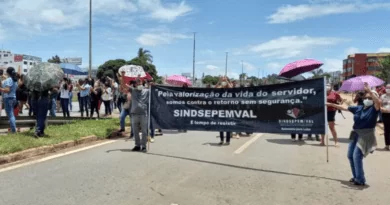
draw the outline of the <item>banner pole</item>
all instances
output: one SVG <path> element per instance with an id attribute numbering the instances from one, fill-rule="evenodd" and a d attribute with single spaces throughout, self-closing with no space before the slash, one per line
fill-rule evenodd
<path id="1" fill-rule="evenodd" d="M 327 107 L 325 104 L 324 108 L 325 122 L 325 130 L 326 146 L 326 160 L 328 164 L 329 162 L 329 141 L 328 132 L 328 128 L 329 124 L 328 126 L 327 111 Z M 323 77 L 324 87 L 324 101 L 326 104 L 327 100 L 327 96 L 326 83 L 326 79 L 327 78 Z"/>
<path id="2" fill-rule="evenodd" d="M 148 143 L 147 148 L 148 152 L 150 148 L 150 144 L 151 138 L 149 128 L 150 130 L 151 111 L 150 113 L 151 107 L 151 85 L 149 85 L 149 96 L 148 111 L 148 130 L 147 128 L 148 132 Z"/>
<path id="3" fill-rule="evenodd" d="M 329 137 L 327 133 L 326 135 L 326 151 L 327 163 L 329 163 Z"/>

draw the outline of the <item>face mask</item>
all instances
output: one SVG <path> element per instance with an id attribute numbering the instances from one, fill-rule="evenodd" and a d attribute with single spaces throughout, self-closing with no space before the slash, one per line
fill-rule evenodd
<path id="1" fill-rule="evenodd" d="M 143 88 L 143 86 L 142 85 L 138 85 L 137 88 L 138 90 L 142 90 Z"/>
<path id="2" fill-rule="evenodd" d="M 372 106 L 373 105 L 373 101 L 368 99 L 365 99 L 363 102 L 366 107 Z"/>
<path id="3" fill-rule="evenodd" d="M 330 87 L 326 87 L 326 90 L 329 91 L 332 89 Z"/>
<path id="4" fill-rule="evenodd" d="M 222 82 L 221 85 L 222 86 L 224 87 L 228 84 L 226 82 Z"/>

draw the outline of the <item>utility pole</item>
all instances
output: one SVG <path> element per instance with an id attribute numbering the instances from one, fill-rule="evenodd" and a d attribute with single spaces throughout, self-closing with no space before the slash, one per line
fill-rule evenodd
<path id="1" fill-rule="evenodd" d="M 90 0 L 89 11 L 89 68 L 88 72 L 90 77 L 91 77 L 92 63 L 92 0 Z"/>
<path id="2" fill-rule="evenodd" d="M 226 52 L 226 56 L 225 69 L 225 75 L 227 78 L 227 70 L 228 56 L 228 52 Z"/>
<path id="3" fill-rule="evenodd" d="M 194 32 L 193 35 L 194 35 L 193 42 L 193 76 L 192 83 L 195 84 L 195 50 L 196 36 L 196 32 Z"/>

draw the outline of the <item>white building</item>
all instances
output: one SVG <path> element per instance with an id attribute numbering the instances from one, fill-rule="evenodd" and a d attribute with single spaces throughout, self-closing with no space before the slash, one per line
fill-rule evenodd
<path id="1" fill-rule="evenodd" d="M 0 50 L 0 68 L 14 67 L 17 71 L 20 69 L 22 74 L 26 74 L 30 68 L 37 64 L 42 62 L 42 58 L 34 56 L 21 54 L 14 54 L 10 51 L 2 50 Z"/>

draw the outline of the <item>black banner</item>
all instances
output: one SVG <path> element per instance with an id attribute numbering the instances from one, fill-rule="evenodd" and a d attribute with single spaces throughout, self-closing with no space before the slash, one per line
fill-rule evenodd
<path id="1" fill-rule="evenodd" d="M 151 119 L 155 128 L 178 130 L 228 131 L 237 132 L 287 133 L 318 134 L 325 134 L 326 125 L 325 106 L 325 87 L 324 78 L 301 81 L 288 83 L 254 87 L 221 89 L 213 88 L 184 88 L 178 87 L 156 86 L 151 87 L 151 99 L 150 109 Z"/>

